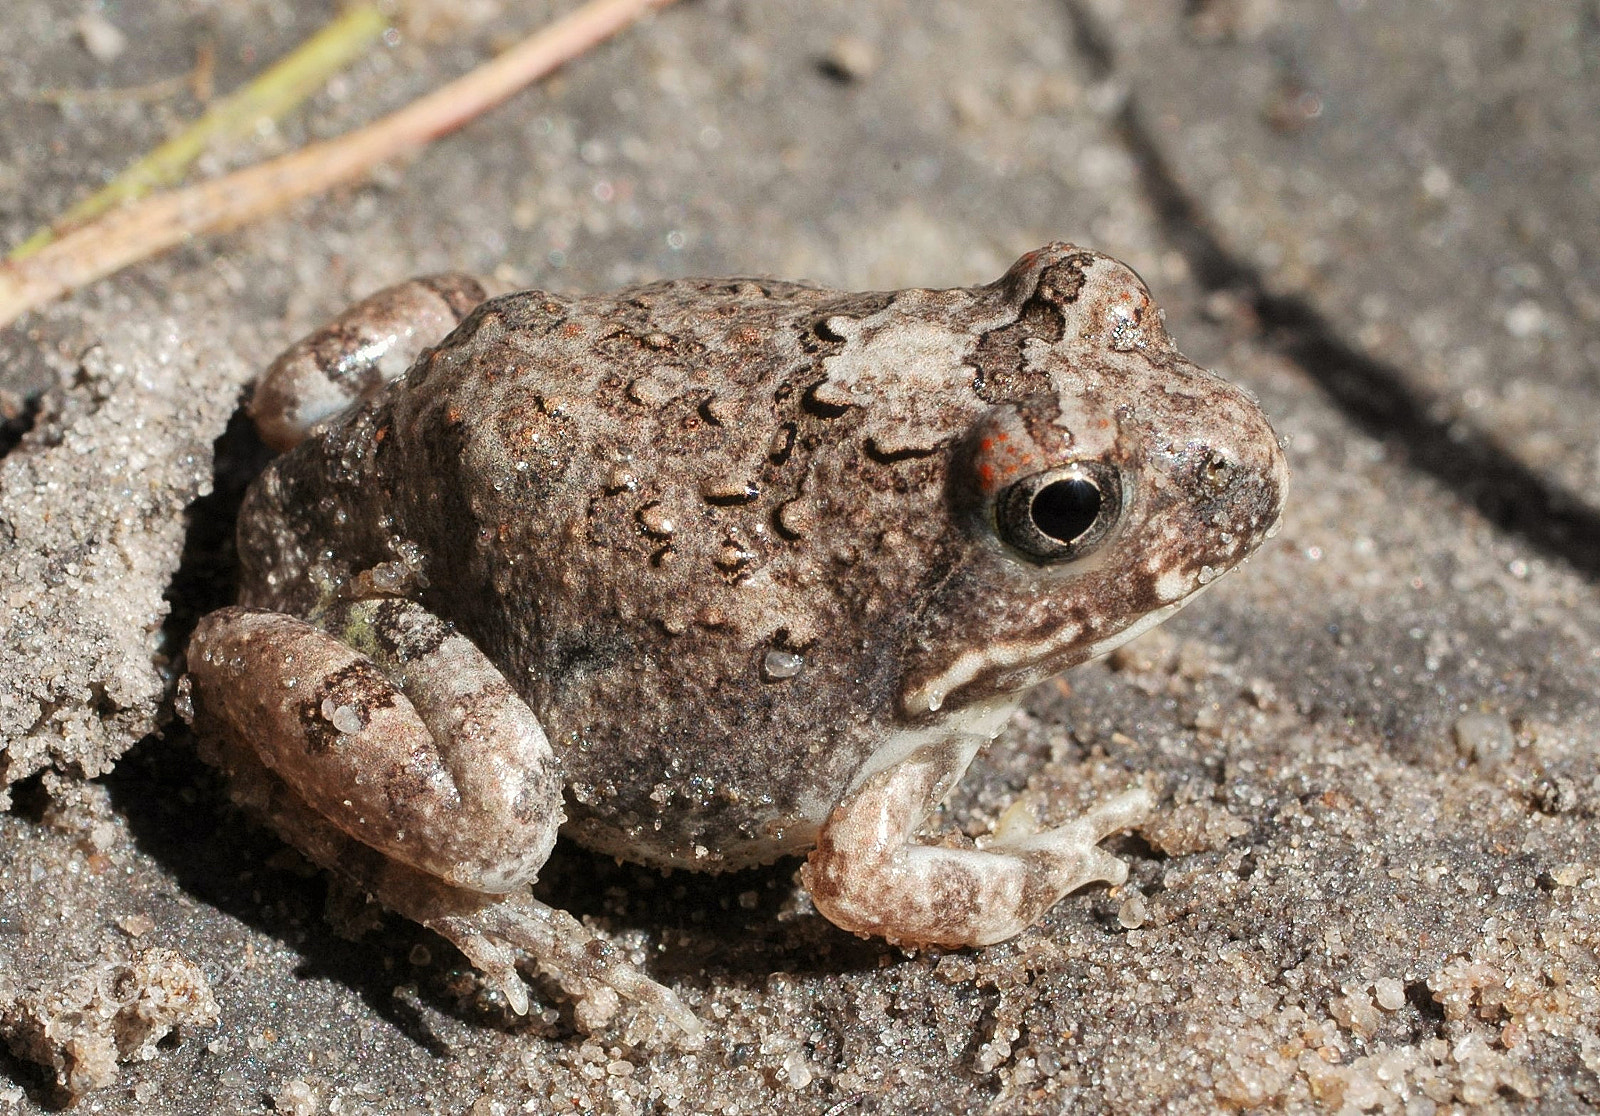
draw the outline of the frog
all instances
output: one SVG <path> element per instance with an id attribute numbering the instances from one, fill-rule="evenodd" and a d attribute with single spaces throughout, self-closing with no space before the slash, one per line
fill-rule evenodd
<path id="1" fill-rule="evenodd" d="M 603 855 L 663 869 L 723 872 L 804 856 L 798 876 L 815 910 L 842 930 L 912 949 L 983 947 L 1018 936 L 1079 887 L 1126 882 L 1128 865 L 1100 843 L 1147 820 L 1156 798 L 1143 778 L 1061 825 L 1005 821 L 979 843 L 925 832 L 929 818 L 1037 683 L 1109 652 L 1170 616 L 1253 553 L 1279 526 L 1287 477 L 1282 445 L 1253 396 L 1179 354 L 1142 279 L 1117 259 L 1067 243 L 1032 250 L 986 286 L 856 293 L 771 279 L 674 279 L 586 297 L 531 290 L 493 296 L 464 274 L 416 279 L 371 296 L 282 354 L 257 385 L 249 410 L 277 456 L 248 489 L 238 520 L 239 601 L 201 619 L 188 645 L 184 700 L 205 757 L 224 771 L 234 798 L 317 864 L 454 944 L 515 1013 L 530 1010 L 518 964 L 530 961 L 572 997 L 579 1027 L 601 1029 L 632 999 L 693 1045 L 706 1033 L 685 1000 L 567 912 L 538 901 L 530 889 L 559 835 Z"/>

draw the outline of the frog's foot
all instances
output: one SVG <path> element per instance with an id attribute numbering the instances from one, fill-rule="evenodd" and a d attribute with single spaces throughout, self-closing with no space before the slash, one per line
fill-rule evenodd
<path id="1" fill-rule="evenodd" d="M 683 1033 L 681 1044 L 694 1050 L 704 1043 L 704 1026 L 673 991 L 649 978 L 624 959 L 616 946 L 594 936 L 572 915 L 521 893 L 505 896 L 470 913 L 431 913 L 419 910 L 405 912 L 456 945 L 522 1015 L 528 1011 L 527 990 L 514 966 L 519 951 L 528 955 L 576 1001 L 575 1018 L 583 1030 L 596 1031 L 607 1025 L 618 1008 L 619 994 L 659 1014 Z"/>
<path id="2" fill-rule="evenodd" d="M 1099 840 L 1143 821 L 1153 804 L 1148 792 L 1139 788 L 1102 804 L 1069 824 L 1022 836 L 1013 825 L 983 850 L 914 844 L 911 837 L 932 808 L 961 776 L 981 741 L 974 737 L 959 737 L 921 747 L 903 760 L 869 777 L 847 795 L 821 829 L 816 847 L 803 870 L 803 879 L 818 909 L 841 928 L 907 945 L 982 946 L 1012 937 L 1037 921 L 1062 896 L 1093 881 L 1121 884 L 1127 877 L 1127 864 L 1098 847 Z"/>
<path id="3" fill-rule="evenodd" d="M 590 1033 L 605 1028 L 619 1007 L 619 996 L 626 997 L 663 1017 L 684 1034 L 680 1044 L 694 1050 L 704 1042 L 704 1027 L 676 994 L 630 965 L 614 945 L 596 937 L 570 914 L 537 901 L 523 887 L 506 894 L 491 895 L 453 886 L 380 853 L 343 833 L 315 812 L 247 752 L 236 752 L 227 763 L 237 796 L 314 861 L 367 894 L 384 907 L 426 927 L 455 945 L 519 1016 L 529 1013 L 529 992 L 516 963 L 527 957 L 573 999 L 578 1027 Z"/>

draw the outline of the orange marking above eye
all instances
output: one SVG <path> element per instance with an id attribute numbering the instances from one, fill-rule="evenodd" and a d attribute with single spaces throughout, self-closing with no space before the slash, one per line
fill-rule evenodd
<path id="1" fill-rule="evenodd" d="M 447 422 L 453 425 L 461 423 L 461 413 L 459 408 L 452 404 L 447 410 Z"/>
<path id="2" fill-rule="evenodd" d="M 988 463 L 981 463 L 978 468 L 979 479 L 985 488 L 993 487 L 995 480 L 995 471 L 993 466 Z"/>

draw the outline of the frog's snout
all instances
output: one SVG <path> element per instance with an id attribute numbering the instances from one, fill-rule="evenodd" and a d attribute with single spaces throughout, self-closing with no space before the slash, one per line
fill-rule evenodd
<path id="1" fill-rule="evenodd" d="M 1280 520 L 1288 482 L 1287 462 L 1279 438 L 1258 404 L 1238 388 L 1228 388 L 1236 397 L 1205 421 L 1203 429 L 1194 429 L 1178 465 L 1192 491 L 1194 513 L 1220 552 L 1215 559 L 1226 566 L 1244 558 L 1274 532 Z"/>

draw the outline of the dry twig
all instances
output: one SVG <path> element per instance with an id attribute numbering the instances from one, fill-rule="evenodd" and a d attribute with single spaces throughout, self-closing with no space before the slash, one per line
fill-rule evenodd
<path id="1" fill-rule="evenodd" d="M 359 176 L 458 127 L 631 24 L 637 18 L 673 0 L 591 0 L 483 66 L 386 117 L 335 140 L 313 144 L 282 157 L 186 188 L 152 195 L 72 231 L 28 259 L 0 266 L 0 328 L 49 300 L 201 233 L 231 228 Z"/>
<path id="2" fill-rule="evenodd" d="M 276 119 L 294 109 L 382 34 L 389 23 L 375 4 L 363 4 L 346 11 L 291 53 L 243 87 L 211 106 L 200 118 L 133 164 L 97 191 L 75 204 L 51 226 L 39 231 L 11 251 L 6 259 L 15 263 L 37 254 L 61 235 L 110 210 L 180 181 L 197 158 L 216 140 L 247 135 L 264 119 Z M 109 95 L 138 96 L 147 90 L 102 91 Z M 168 80 L 186 84 L 195 75 Z M 79 92 L 62 96 L 86 96 Z"/>

